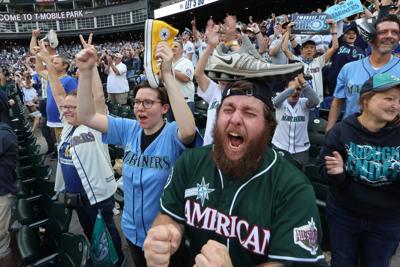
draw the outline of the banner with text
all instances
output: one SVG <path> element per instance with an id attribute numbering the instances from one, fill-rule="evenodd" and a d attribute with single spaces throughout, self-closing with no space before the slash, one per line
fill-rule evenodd
<path id="1" fill-rule="evenodd" d="M 332 6 L 327 9 L 324 13 L 329 14 L 331 15 L 333 20 L 336 22 L 352 15 L 363 12 L 364 9 L 362 4 L 361 4 L 360 0 L 347 0 L 345 1 L 340 3 Z"/>
<path id="2" fill-rule="evenodd" d="M 156 19 L 170 15 L 171 15 L 189 10 L 196 8 L 219 1 L 220 0 L 187 0 L 169 5 L 158 9 L 154 10 L 154 18 Z"/>
<path id="3" fill-rule="evenodd" d="M 292 31 L 293 34 L 313 34 L 326 35 L 330 34 L 329 24 L 325 23 L 327 19 L 331 18 L 331 16 L 327 14 L 313 13 L 308 14 L 292 14 L 291 20 L 294 24 Z"/>
<path id="4" fill-rule="evenodd" d="M 0 22 L 11 22 L 32 21 L 42 21 L 61 20 L 78 19 L 80 18 L 93 17 L 94 14 L 93 11 L 79 10 L 70 10 L 68 11 L 51 12 L 29 13 L 12 14 L 8 13 L 0 13 Z"/>

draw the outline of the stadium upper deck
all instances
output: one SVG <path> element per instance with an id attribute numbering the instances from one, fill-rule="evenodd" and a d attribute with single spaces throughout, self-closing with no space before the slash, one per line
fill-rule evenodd
<path id="1" fill-rule="evenodd" d="M 134 31 L 143 29 L 145 19 L 152 16 L 154 9 L 159 6 L 159 1 L 145 0 L 126 1 L 104 0 L 68 0 L 64 1 L 42 0 L 27 0 L 11 1 L 11 3 L 5 3 L 6 0 L 0 2 L 0 39 L 23 39 L 30 38 L 32 29 L 40 28 L 46 31 L 53 29 L 57 31 L 60 37 L 75 36 L 79 33 L 95 32 L 99 34 Z M 42 1 L 47 1 L 44 6 Z"/>

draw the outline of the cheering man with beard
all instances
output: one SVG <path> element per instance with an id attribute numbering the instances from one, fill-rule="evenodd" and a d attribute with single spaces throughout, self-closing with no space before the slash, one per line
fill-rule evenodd
<path id="1" fill-rule="evenodd" d="M 276 266 L 326 266 L 319 245 L 322 237 L 318 212 L 312 187 L 302 173 L 279 156 L 276 151 L 268 147 L 276 125 L 276 122 L 270 110 L 269 91 L 245 80 L 233 83 L 224 90 L 214 129 L 214 144 L 187 151 L 178 159 L 165 187 L 160 203 L 161 212 L 156 218 L 144 243 L 144 251 L 148 267 L 168 266 L 170 259 L 182 242 L 186 248 L 189 256 L 186 266 L 206 267 L 217 266 L 225 267 Z"/>

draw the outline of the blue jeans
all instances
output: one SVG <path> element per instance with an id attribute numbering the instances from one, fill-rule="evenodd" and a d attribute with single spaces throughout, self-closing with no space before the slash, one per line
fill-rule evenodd
<path id="1" fill-rule="evenodd" d="M 379 219 L 364 218 L 340 207 L 335 201 L 332 196 L 328 196 L 326 206 L 326 213 L 329 226 L 332 257 L 331 267 L 351 267 L 355 266 L 370 267 L 388 267 L 390 263 L 391 258 L 395 252 L 400 240 L 400 222 L 395 222 Z"/>
<path id="2" fill-rule="evenodd" d="M 114 199 L 113 196 L 96 204 L 91 205 L 88 199 L 86 194 L 81 194 L 82 200 L 82 207 L 76 210 L 78 215 L 79 221 L 83 229 L 86 236 L 91 241 L 93 231 L 96 219 L 97 214 L 99 209 L 102 210 L 102 215 L 105 222 L 108 230 L 113 241 L 114 246 L 118 255 L 119 259 L 116 265 L 119 266 L 122 262 L 124 258 L 121 247 L 121 240 L 113 218 Z"/>

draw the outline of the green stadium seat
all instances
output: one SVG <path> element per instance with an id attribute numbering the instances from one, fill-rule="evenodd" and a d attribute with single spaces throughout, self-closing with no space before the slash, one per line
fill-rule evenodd
<path id="1" fill-rule="evenodd" d="M 60 247 L 57 264 L 63 267 L 80 267 L 86 266 L 86 262 L 89 256 L 89 242 L 86 237 L 82 234 L 76 235 L 66 232 L 68 233 L 62 233 L 61 238 Z"/>
<path id="2" fill-rule="evenodd" d="M 72 211 L 66 208 L 63 203 L 52 201 L 49 210 L 49 215 L 47 219 L 30 225 L 23 225 L 17 234 L 17 239 L 18 249 L 21 256 L 21 259 L 24 265 L 39 266 L 50 266 L 50 263 L 56 263 L 62 237 L 62 234 L 68 231 L 69 226 L 71 219 Z M 39 227 L 44 227 L 44 233 L 41 233 Z"/>
<path id="3" fill-rule="evenodd" d="M 17 168 L 17 174 L 19 179 L 23 180 L 35 178 L 42 178 L 51 177 L 52 169 L 51 167 L 47 165 L 42 165 L 44 166 L 30 166 L 22 168 Z"/>

